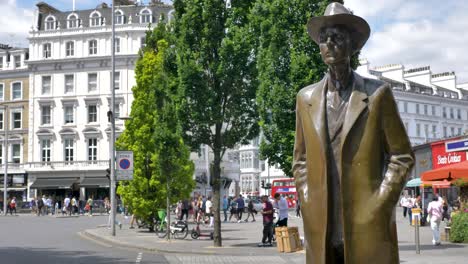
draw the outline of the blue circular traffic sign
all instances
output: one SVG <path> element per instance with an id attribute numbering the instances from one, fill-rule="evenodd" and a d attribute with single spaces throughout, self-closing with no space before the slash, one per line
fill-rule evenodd
<path id="1" fill-rule="evenodd" d="M 125 159 L 121 159 L 119 163 L 120 168 L 125 170 L 129 168 L 131 164 L 129 160 L 124 158 Z"/>

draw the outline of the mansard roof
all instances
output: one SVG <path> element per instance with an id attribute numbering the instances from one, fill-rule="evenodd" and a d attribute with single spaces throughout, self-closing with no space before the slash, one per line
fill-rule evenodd
<path id="1" fill-rule="evenodd" d="M 77 14 L 82 27 L 90 27 L 90 15 L 94 12 L 99 12 L 104 20 L 106 25 L 111 25 L 112 9 L 110 5 L 100 4 L 94 9 L 67 11 L 61 11 L 44 2 L 41 2 L 37 4 L 39 11 L 38 30 L 43 31 L 45 28 L 45 18 L 51 15 L 55 17 L 61 29 L 67 28 L 67 17 L 72 13 Z M 172 6 L 157 2 L 147 5 L 116 5 L 114 9 L 123 11 L 125 18 L 125 23 L 128 24 L 128 17 L 132 16 L 132 24 L 140 24 L 139 14 L 142 9 L 149 9 L 152 13 L 153 23 L 158 23 L 161 15 L 164 14 L 165 18 L 168 18 L 168 14 L 173 8 Z M 120 3 L 127 3 L 125 0 Z"/>

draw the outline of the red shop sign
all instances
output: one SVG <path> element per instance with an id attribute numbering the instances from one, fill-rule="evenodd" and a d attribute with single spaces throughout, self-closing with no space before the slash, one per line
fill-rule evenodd
<path id="1" fill-rule="evenodd" d="M 467 152 L 463 151 L 450 152 L 446 152 L 445 143 L 446 142 L 439 142 L 431 145 L 432 151 L 432 162 L 433 166 L 432 169 L 437 169 L 446 166 L 455 164 L 464 161 L 468 160 L 467 157 Z"/>

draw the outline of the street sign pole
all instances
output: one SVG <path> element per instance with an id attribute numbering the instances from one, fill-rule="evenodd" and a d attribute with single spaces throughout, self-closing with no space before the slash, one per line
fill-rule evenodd
<path id="1" fill-rule="evenodd" d="M 111 207 L 111 235 L 114 236 L 116 235 L 116 228 L 115 224 L 116 216 L 116 194 L 115 161 L 115 86 L 114 88 L 115 82 L 115 1 L 113 0 L 112 3 L 112 8 L 111 23 L 112 27 L 111 48 L 111 63 L 112 67 L 111 76 L 111 83 L 110 87 L 111 89 L 111 113 L 110 117 L 111 125 L 111 132 L 110 145 L 111 143 L 110 151 L 111 149 L 110 157 L 111 161 L 110 168 L 111 172 L 110 179 L 111 184 L 110 185 Z"/>

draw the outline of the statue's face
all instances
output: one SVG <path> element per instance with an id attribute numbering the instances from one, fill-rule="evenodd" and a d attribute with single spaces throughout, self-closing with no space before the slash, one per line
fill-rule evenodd
<path id="1" fill-rule="evenodd" d="M 343 27 L 333 26 L 335 27 L 329 27 L 322 29 L 320 35 L 319 44 L 321 56 L 324 62 L 328 65 L 335 65 L 349 61 L 352 54 L 352 45 L 349 32 Z"/>

